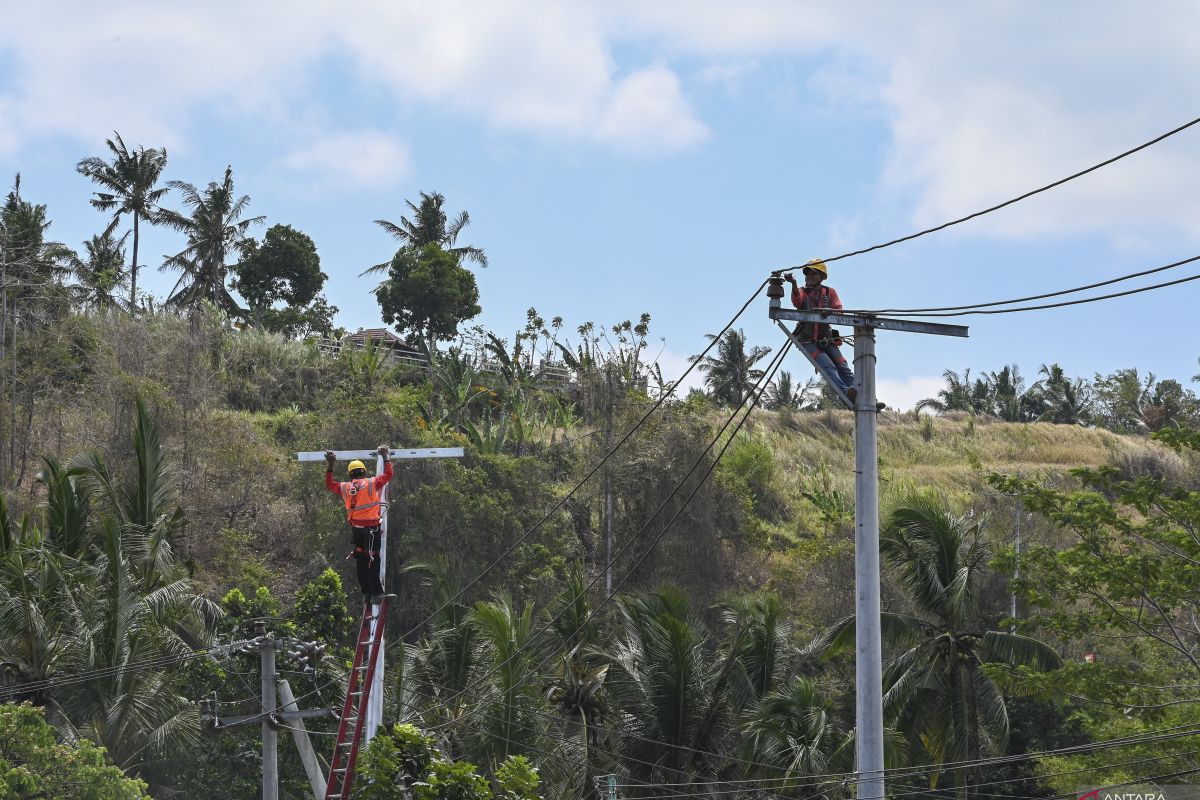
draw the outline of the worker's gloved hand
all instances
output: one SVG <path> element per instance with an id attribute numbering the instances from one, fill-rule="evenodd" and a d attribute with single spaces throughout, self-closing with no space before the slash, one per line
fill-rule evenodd
<path id="1" fill-rule="evenodd" d="M 335 463 L 336 459 L 335 453 L 331 450 L 326 450 L 324 454 L 325 459 L 329 468 L 332 469 Z"/>
<path id="2" fill-rule="evenodd" d="M 377 450 L 378 454 L 383 457 L 387 459 L 389 452 L 389 447 L 386 445 L 380 445 Z"/>
<path id="3" fill-rule="evenodd" d="M 796 281 L 792 273 L 785 273 L 783 277 L 789 283 L 795 285 Z"/>

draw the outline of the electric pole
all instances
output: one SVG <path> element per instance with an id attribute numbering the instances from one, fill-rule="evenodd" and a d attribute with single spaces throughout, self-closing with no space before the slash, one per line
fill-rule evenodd
<path id="1" fill-rule="evenodd" d="M 274 641 L 267 634 L 265 621 L 257 621 L 255 625 L 255 635 L 258 640 L 261 659 L 262 751 L 263 778 L 262 795 L 263 800 L 278 800 L 278 780 L 277 737 L 270 716 L 277 708 L 275 682 L 276 678 Z"/>
<path id="2" fill-rule="evenodd" d="M 796 334 L 782 320 L 847 325 L 855 330 L 854 361 L 857 398 L 853 405 L 855 416 L 855 557 L 856 590 L 855 619 L 856 657 L 856 778 L 858 800 L 882 800 L 885 796 L 883 735 L 878 486 L 878 464 L 875 329 L 967 337 L 967 327 L 895 319 L 833 311 L 802 311 L 782 308 L 783 278 L 774 274 L 768 285 L 769 315 L 809 360 L 817 366 Z M 844 392 L 837 392 L 848 408 L 852 403 Z"/>

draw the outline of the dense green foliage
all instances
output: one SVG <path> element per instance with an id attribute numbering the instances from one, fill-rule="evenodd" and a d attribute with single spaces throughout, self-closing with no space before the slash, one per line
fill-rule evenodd
<path id="1" fill-rule="evenodd" d="M 105 752 L 86 739 L 70 744 L 59 744 L 56 740 L 54 730 L 43 718 L 40 710 L 26 703 L 20 705 L 0 704 L 0 800 L 21 800 L 25 798 L 54 798 L 58 800 L 141 800 L 148 797 L 143 781 L 126 777 L 120 769 L 106 763 Z"/>

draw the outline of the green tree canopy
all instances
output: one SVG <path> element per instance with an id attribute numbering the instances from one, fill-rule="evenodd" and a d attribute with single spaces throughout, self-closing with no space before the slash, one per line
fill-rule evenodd
<path id="1" fill-rule="evenodd" d="M 321 269 L 320 260 L 315 245 L 310 237 L 288 225 L 277 224 L 268 229 L 261 244 L 252 239 L 245 241 L 243 258 L 234 268 L 235 277 L 231 285 L 248 303 L 254 324 L 271 331 L 293 335 L 306 332 L 326 332 L 332 327 L 332 315 L 338 310 L 328 305 L 320 293 L 328 277 Z"/>
<path id="2" fill-rule="evenodd" d="M 0 800 L 23 798 L 51 798 L 65 800 L 149 800 L 145 782 L 125 776 L 120 769 L 106 763 L 105 750 L 84 739 L 71 744 L 57 744 L 52 727 L 44 720 L 42 711 L 27 703 L 0 705 Z"/>
<path id="3" fill-rule="evenodd" d="M 439 245 L 431 243 L 417 249 L 401 248 L 389 265 L 389 278 L 375 290 L 385 322 L 395 325 L 398 331 L 421 337 L 432 353 L 435 341 L 452 339 L 457 333 L 459 324 L 478 315 L 481 310 L 475 276 L 460 265 L 459 258 Z"/>

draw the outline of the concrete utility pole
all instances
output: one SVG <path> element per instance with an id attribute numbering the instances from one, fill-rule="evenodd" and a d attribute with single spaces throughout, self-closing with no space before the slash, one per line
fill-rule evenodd
<path id="1" fill-rule="evenodd" d="M 883 738 L 881 632 L 880 622 L 878 468 L 875 329 L 966 337 L 967 327 L 884 318 L 868 315 L 783 309 L 780 302 L 784 294 L 782 277 L 774 276 L 769 281 L 770 316 L 798 347 L 805 352 L 797 336 L 784 324 L 782 320 L 812 322 L 852 326 L 855 332 L 854 359 L 857 400 L 855 404 L 855 448 L 856 674 L 856 742 L 857 796 L 859 800 L 882 800 L 885 796 Z M 838 391 L 845 403 L 849 404 L 849 397 Z"/>
<path id="2" fill-rule="evenodd" d="M 384 660 L 384 640 L 380 635 L 378 663 L 371 686 L 364 731 L 364 745 L 372 739 L 382 719 Z M 389 460 L 403 460 L 437 458 L 461 458 L 464 454 L 464 448 L 445 448 L 389 449 Z M 387 538 L 389 487 L 385 487 L 381 495 L 382 504 L 380 546 L 380 578 L 386 592 L 387 589 Z M 376 458 L 376 476 L 383 472 L 384 458 L 375 450 L 334 450 L 337 461 Z M 324 451 L 297 452 L 298 462 L 324 461 Z M 370 636 L 374 639 L 376 620 L 371 623 Z M 378 618 L 378 606 L 375 606 L 375 613 Z"/>
<path id="3" fill-rule="evenodd" d="M 294 727 L 292 731 L 292 737 L 295 742 L 303 765 L 315 798 L 321 800 L 326 792 L 326 781 L 310 741 L 303 718 L 297 717 L 294 721 Z M 283 711 L 295 714 L 300 711 L 288 681 L 281 679 L 277 685 Z"/>
<path id="4" fill-rule="evenodd" d="M 261 621 L 255 623 L 255 634 L 259 641 L 259 649 L 261 657 L 261 684 L 263 776 L 262 796 L 263 800 L 278 800 L 278 781 L 277 736 L 270 716 L 277 708 L 276 696 L 275 643 L 267 634 L 265 622 Z"/>

